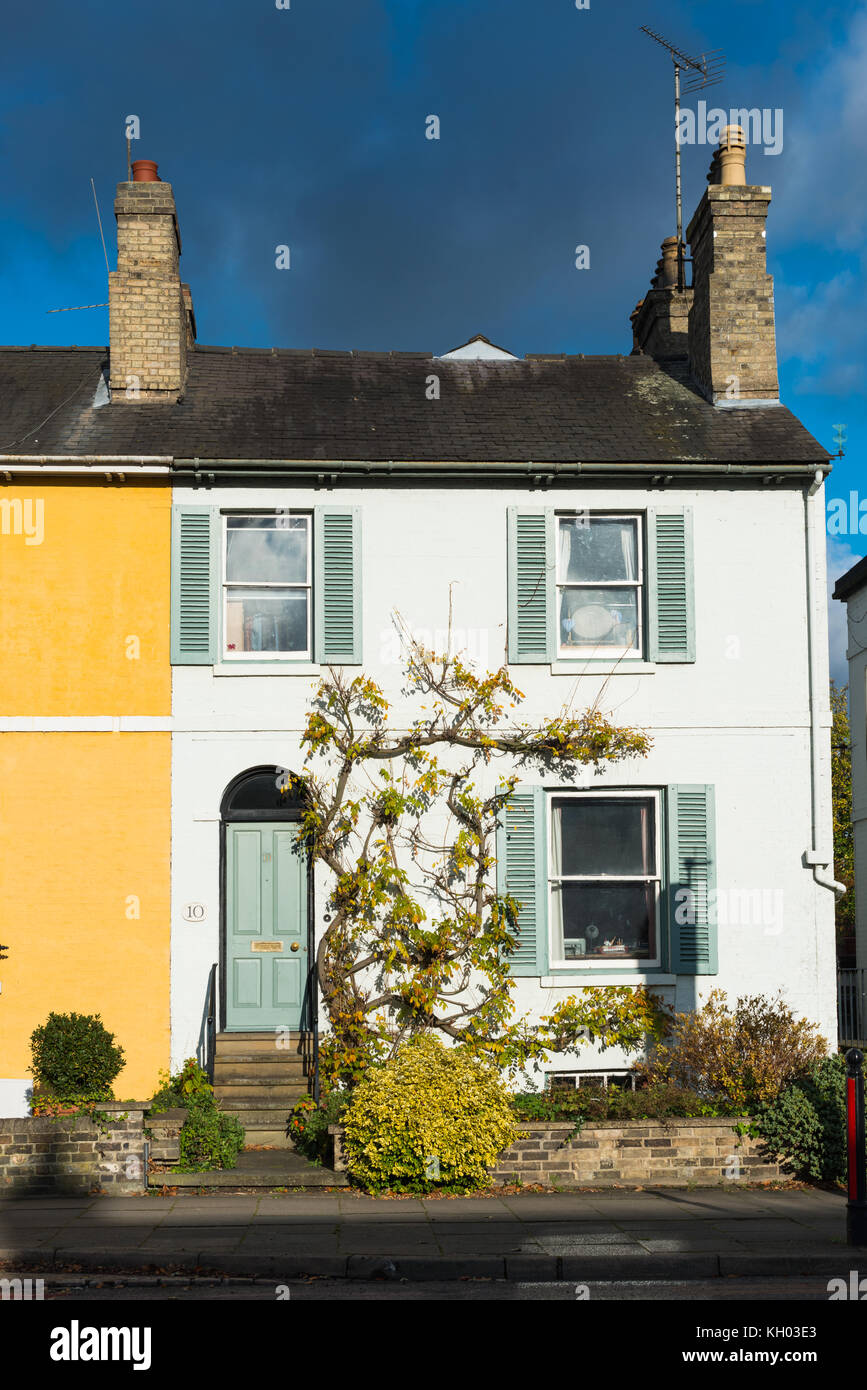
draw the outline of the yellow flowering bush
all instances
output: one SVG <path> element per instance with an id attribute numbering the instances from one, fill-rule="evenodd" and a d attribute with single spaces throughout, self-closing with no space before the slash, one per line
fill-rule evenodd
<path id="1" fill-rule="evenodd" d="M 370 1069 L 356 1086 L 344 1117 L 346 1162 L 352 1178 L 369 1191 L 425 1192 L 437 1188 L 455 1192 L 470 1191 L 487 1184 L 487 1170 L 518 1133 L 508 1094 L 493 1063 L 469 1053 L 460 1046 L 446 1047 L 432 1034 L 421 1034 L 401 1046 L 389 1062 Z"/>

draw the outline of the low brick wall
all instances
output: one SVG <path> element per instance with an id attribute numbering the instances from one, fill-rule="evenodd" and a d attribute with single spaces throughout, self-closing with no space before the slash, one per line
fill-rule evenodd
<path id="1" fill-rule="evenodd" d="M 514 1182 L 583 1186 L 630 1185 L 652 1186 L 711 1185 L 740 1181 L 765 1182 L 784 1178 L 779 1164 L 763 1160 L 760 1141 L 736 1134 L 737 1119 L 695 1118 L 663 1121 L 605 1122 L 584 1126 L 575 1138 L 568 1138 L 574 1127 L 570 1122 L 522 1123 L 520 1128 L 527 1135 L 501 1154 L 491 1176 L 496 1184 Z"/>
<path id="2" fill-rule="evenodd" d="M 761 1158 L 760 1141 L 736 1134 L 735 1126 L 748 1120 L 698 1118 L 663 1121 L 606 1122 L 585 1126 L 575 1138 L 568 1138 L 575 1126 L 570 1122 L 520 1123 L 525 1136 L 501 1154 L 490 1175 L 495 1186 L 514 1183 L 583 1187 L 716 1185 L 738 1182 L 770 1182 L 786 1178 L 779 1165 Z M 333 1143 L 333 1169 L 338 1172 L 346 1170 L 342 1126 L 328 1126 Z"/>
<path id="3" fill-rule="evenodd" d="M 150 1159 L 157 1162 L 173 1164 L 178 1162 L 180 1157 L 179 1140 L 180 1131 L 188 1115 L 188 1111 L 184 1106 L 148 1115 L 146 1125 L 151 1134 L 149 1154 Z"/>
<path id="4" fill-rule="evenodd" d="M 115 1120 L 98 1123 L 83 1115 L 0 1119 L 0 1196 L 24 1195 L 46 1192 L 80 1195 L 102 1192 L 114 1194 L 139 1194 L 146 1190 L 145 1158 L 144 1105 L 104 1106 L 103 1113 Z"/>

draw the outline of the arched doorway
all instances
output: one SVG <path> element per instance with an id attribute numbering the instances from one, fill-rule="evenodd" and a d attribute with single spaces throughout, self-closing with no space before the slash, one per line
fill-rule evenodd
<path id="1" fill-rule="evenodd" d="M 222 1029 L 227 1032 L 279 1034 L 316 1028 L 311 1016 L 310 966 L 313 960 L 312 874 L 301 836 L 302 801 L 280 790 L 286 770 L 275 766 L 255 766 L 237 775 L 226 789 L 221 802 L 221 955 L 220 960 Z"/>

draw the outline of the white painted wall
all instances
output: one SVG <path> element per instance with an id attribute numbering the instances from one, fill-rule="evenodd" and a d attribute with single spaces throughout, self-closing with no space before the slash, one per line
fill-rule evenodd
<path id="1" fill-rule="evenodd" d="M 697 662 L 571 674 L 545 666 L 512 668 L 527 698 L 521 715 L 531 720 L 553 715 L 565 701 L 583 706 L 595 700 L 618 721 L 647 728 L 655 742 L 649 757 L 582 778 L 581 787 L 658 786 L 673 782 L 710 782 L 716 787 L 718 887 L 722 893 L 763 889 L 774 909 L 766 922 L 719 927 L 720 975 L 669 982 L 661 990 L 685 1008 L 716 985 L 729 994 L 783 992 L 795 1011 L 817 1022 L 832 1045 L 837 1037 L 832 896 L 800 862 L 811 841 L 809 719 L 803 493 L 784 489 L 586 488 L 544 492 L 513 488 L 352 488 L 332 490 L 272 485 L 266 488 L 175 489 L 175 503 L 211 503 L 228 509 L 354 505 L 362 509 L 364 667 L 395 701 L 393 723 L 401 721 L 397 651 L 390 615 L 396 607 L 414 628 L 445 632 L 452 583 L 455 621 L 471 654 L 495 669 L 506 657 L 506 510 L 509 505 L 604 510 L 688 505 L 694 509 Z M 244 768 L 263 763 L 299 766 L 301 729 L 315 674 L 218 674 L 207 667 L 173 667 L 173 863 L 172 1005 L 173 1065 L 192 1053 L 199 1035 L 209 966 L 219 957 L 219 800 L 229 780 Z M 527 1009 L 544 1011 L 570 990 L 558 983 L 519 981 L 519 999 Z M 181 907 L 191 900 L 207 904 L 207 922 L 193 926 L 181 920 Z M 826 765 L 822 772 L 824 818 L 830 834 L 830 789 Z M 827 645 L 820 631 L 816 649 L 825 662 Z M 822 490 L 811 503 L 822 517 Z M 606 1052 L 600 1064 L 613 1067 L 617 1058 Z"/>
<path id="2" fill-rule="evenodd" d="M 0 1082 L 0 1118 L 24 1118 L 30 1115 L 30 1098 L 32 1093 L 33 1083 L 32 1078 L 2 1078 Z"/>

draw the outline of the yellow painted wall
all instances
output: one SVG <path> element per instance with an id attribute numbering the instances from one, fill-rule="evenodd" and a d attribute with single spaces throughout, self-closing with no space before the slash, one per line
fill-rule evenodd
<path id="1" fill-rule="evenodd" d="M 98 1013 L 125 1051 L 127 1062 L 114 1087 L 118 1099 L 147 1099 L 156 1087 L 158 1071 L 169 1065 L 170 995 L 170 799 L 171 735 L 167 733 L 4 733 L 0 739 L 0 938 L 9 949 L 8 959 L 0 963 L 0 1076 L 28 1076 L 30 1033 L 52 1011 Z"/>
<path id="2" fill-rule="evenodd" d="M 171 704 L 171 675 L 169 662 L 171 489 L 131 483 L 102 484 L 33 478 L 0 488 L 0 715 L 58 716 L 123 714 L 169 715 Z"/>

